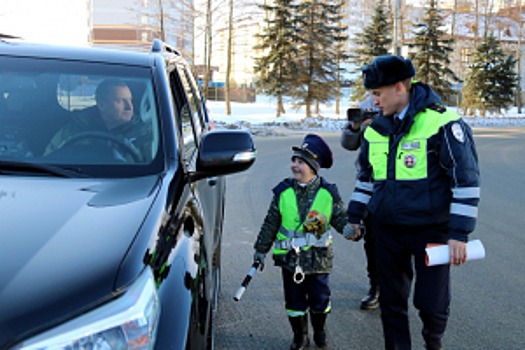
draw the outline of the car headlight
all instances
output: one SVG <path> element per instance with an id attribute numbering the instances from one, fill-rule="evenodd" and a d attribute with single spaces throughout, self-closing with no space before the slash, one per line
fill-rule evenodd
<path id="1" fill-rule="evenodd" d="M 14 348 L 24 350 L 59 350 L 63 349 L 88 350 L 118 350 L 123 349 L 135 350 L 152 349 L 155 343 L 158 321 L 160 313 L 160 306 L 152 272 L 148 267 L 139 277 L 119 298 L 81 316 L 26 341 Z"/>

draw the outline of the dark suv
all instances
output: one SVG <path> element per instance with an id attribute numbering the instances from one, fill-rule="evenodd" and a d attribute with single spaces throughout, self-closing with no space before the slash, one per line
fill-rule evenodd
<path id="1" fill-rule="evenodd" d="M 205 103 L 187 64 L 174 49 L 155 40 L 149 53 L 88 48 L 48 46 L 0 39 L 0 349 L 208 349 L 213 347 L 213 317 L 220 277 L 221 247 L 225 184 L 222 175 L 246 170 L 255 162 L 255 148 L 249 132 L 214 129 L 206 111 Z"/>

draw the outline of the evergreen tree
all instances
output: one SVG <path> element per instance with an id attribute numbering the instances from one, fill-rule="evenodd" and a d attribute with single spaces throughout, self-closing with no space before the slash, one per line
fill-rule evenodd
<path id="1" fill-rule="evenodd" d="M 469 111 L 479 110 L 481 115 L 485 115 L 487 111 L 492 112 L 497 112 L 504 108 L 508 108 L 514 102 L 514 91 L 517 87 L 518 81 L 516 72 L 514 71 L 516 60 L 511 56 L 506 56 L 501 48 L 500 43 L 491 32 L 479 45 L 476 49 L 473 59 L 473 63 L 469 65 L 466 81 L 463 91 L 463 114 L 466 115 Z"/>
<path id="2" fill-rule="evenodd" d="M 392 44 L 391 27 L 387 13 L 385 9 L 385 0 L 381 0 L 377 2 L 370 24 L 364 28 L 363 32 L 357 34 L 353 41 L 356 47 L 350 57 L 350 62 L 357 66 L 356 72 L 357 77 L 353 85 L 351 99 L 358 101 L 363 99 L 366 93 L 363 82 L 361 71 L 362 66 L 370 63 L 375 57 L 388 54 Z"/>
<path id="3" fill-rule="evenodd" d="M 300 38 L 296 60 L 299 69 L 293 95 L 296 100 L 296 105 L 306 106 L 306 117 L 312 117 L 311 106 L 315 104 L 318 112 L 319 103 L 323 103 L 329 101 L 339 92 L 337 83 L 341 53 L 339 49 L 341 42 L 347 39 L 346 27 L 340 25 L 344 0 L 333 1 L 315 0 L 310 0 L 301 2 L 299 10 L 299 25 L 298 29 Z"/>
<path id="4" fill-rule="evenodd" d="M 426 9 L 422 22 L 414 24 L 414 33 L 415 37 L 414 42 L 408 46 L 417 50 L 410 55 L 416 69 L 416 78 L 428 84 L 443 98 L 451 97 L 454 93 L 452 86 L 452 82 L 459 82 L 461 81 L 449 67 L 450 63 L 449 55 L 453 50 L 453 38 L 445 39 L 445 32 L 441 29 L 443 20 L 437 8 L 436 0 L 430 0 L 429 5 Z"/>
<path id="5" fill-rule="evenodd" d="M 277 97 L 277 105 L 276 116 L 278 117 L 285 112 L 284 108 L 283 97 L 290 96 L 297 72 L 297 67 L 295 58 L 298 54 L 297 45 L 297 38 L 295 14 L 297 7 L 294 0 L 276 0 L 273 5 L 259 5 L 260 8 L 268 14 L 265 20 L 266 26 L 262 33 L 258 35 L 259 43 L 253 48 L 262 52 L 262 56 L 255 58 L 255 64 L 254 71 L 258 78 L 256 85 L 262 93 L 272 96 Z"/>

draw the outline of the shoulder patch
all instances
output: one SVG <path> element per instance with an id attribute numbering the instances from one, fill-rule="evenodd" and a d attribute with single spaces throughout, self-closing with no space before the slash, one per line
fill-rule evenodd
<path id="1" fill-rule="evenodd" d="M 446 107 L 443 105 L 435 103 L 435 104 L 428 106 L 428 108 L 438 112 L 439 113 L 444 113 L 446 111 Z"/>
<path id="2" fill-rule="evenodd" d="M 463 129 L 459 123 L 458 122 L 454 122 L 451 127 L 451 131 L 456 140 L 462 143 L 465 141 L 465 136 L 463 130 Z"/>

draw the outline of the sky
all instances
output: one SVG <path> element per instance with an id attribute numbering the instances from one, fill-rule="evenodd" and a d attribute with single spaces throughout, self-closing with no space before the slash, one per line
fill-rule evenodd
<path id="1" fill-rule="evenodd" d="M 87 20 L 87 15 L 88 9 L 85 1 L 73 0 L 54 0 L 51 2 L 43 0 L 0 0 L 0 33 L 18 36 L 30 41 L 60 44 L 79 45 L 86 45 L 89 35 L 89 26 Z"/>

